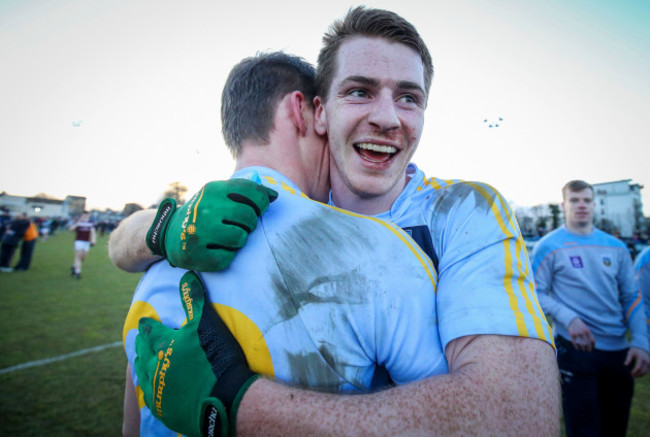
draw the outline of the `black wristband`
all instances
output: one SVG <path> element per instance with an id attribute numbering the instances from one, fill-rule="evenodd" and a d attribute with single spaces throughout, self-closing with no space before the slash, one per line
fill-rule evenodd
<path id="1" fill-rule="evenodd" d="M 217 406 L 210 403 L 206 408 L 203 415 L 203 422 L 201 428 L 202 437 L 228 437 L 226 436 L 222 436 L 222 427 L 223 429 L 222 419 Z"/>
<path id="2" fill-rule="evenodd" d="M 176 201 L 171 198 L 167 198 L 160 203 L 155 219 L 146 236 L 146 243 L 153 254 L 162 256 L 166 259 L 166 252 L 164 246 L 164 237 L 170 220 L 176 209 Z"/>
<path id="3" fill-rule="evenodd" d="M 224 406 L 229 417 L 230 417 L 232 407 L 240 391 L 253 376 L 254 378 L 257 374 L 249 369 L 247 365 L 241 366 L 233 366 L 224 372 L 218 380 L 211 393 L 211 396 L 219 399 Z"/>

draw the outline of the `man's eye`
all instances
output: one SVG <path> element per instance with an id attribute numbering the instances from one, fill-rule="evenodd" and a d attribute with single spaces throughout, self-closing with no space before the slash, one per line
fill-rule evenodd
<path id="1" fill-rule="evenodd" d="M 366 91 L 358 89 L 354 89 L 356 90 L 353 90 L 348 94 L 354 97 L 358 97 L 363 98 L 361 97 L 366 97 L 367 95 Z"/>
<path id="2" fill-rule="evenodd" d="M 412 106 L 416 106 L 421 107 L 423 99 L 419 96 L 416 94 L 405 94 L 401 96 L 400 96 L 398 100 L 398 102 L 399 102 L 405 105 Z"/>

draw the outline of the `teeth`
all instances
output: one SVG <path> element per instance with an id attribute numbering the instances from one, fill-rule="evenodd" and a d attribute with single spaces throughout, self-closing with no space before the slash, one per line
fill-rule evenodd
<path id="1" fill-rule="evenodd" d="M 397 150 L 395 147 L 391 146 L 380 145 L 371 143 L 361 143 L 356 146 L 361 149 L 368 150 L 375 152 L 382 153 L 393 154 L 397 152 Z"/>

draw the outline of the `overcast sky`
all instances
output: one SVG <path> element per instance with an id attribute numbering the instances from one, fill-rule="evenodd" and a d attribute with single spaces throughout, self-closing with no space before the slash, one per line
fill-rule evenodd
<path id="1" fill-rule="evenodd" d="M 43 192 L 61 199 L 68 195 L 86 196 L 88 207 L 120 209 L 129 201 L 148 206 L 157 201 L 171 182 L 180 181 L 194 193 L 207 180 L 228 178 L 235 167 L 221 137 L 219 114 L 220 93 L 229 70 L 240 59 L 265 50 L 285 50 L 315 62 L 325 28 L 358 2 L 331 0 L 322 2 L 286 1 L 236 1 L 224 6 L 224 2 L 201 0 L 0 0 L 0 192 L 28 196 Z M 394 10 L 413 23 L 426 41 L 434 59 L 435 75 L 425 120 L 424 134 L 414 160 L 430 176 L 482 181 L 495 185 L 512 204 L 529 206 L 561 200 L 560 188 L 567 180 L 579 178 L 593 183 L 629 179 L 648 187 L 642 192 L 646 216 L 650 214 L 650 2 L 646 0 L 492 0 L 402 0 L 398 1 L 368 1 L 363 4 Z M 500 127 L 487 127 L 501 117 Z"/>

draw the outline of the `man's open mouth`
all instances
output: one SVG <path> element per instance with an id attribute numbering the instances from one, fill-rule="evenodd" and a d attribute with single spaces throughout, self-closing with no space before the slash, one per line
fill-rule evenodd
<path id="1" fill-rule="evenodd" d="M 398 149 L 393 146 L 381 145 L 370 143 L 360 143 L 353 145 L 361 157 L 366 160 L 375 163 L 383 163 L 388 161 L 398 153 Z"/>

